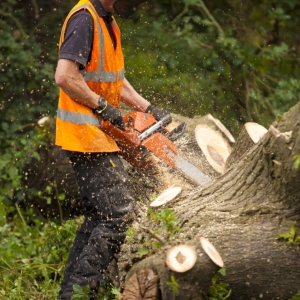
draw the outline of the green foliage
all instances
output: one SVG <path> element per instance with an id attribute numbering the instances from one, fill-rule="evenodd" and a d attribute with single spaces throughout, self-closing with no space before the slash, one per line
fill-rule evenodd
<path id="1" fill-rule="evenodd" d="M 132 227 L 127 225 L 127 229 L 126 233 L 125 233 L 128 238 L 128 241 L 131 242 L 132 242 L 134 237 L 136 233 L 136 232 L 135 228 Z"/>
<path id="2" fill-rule="evenodd" d="M 300 154 L 298 155 L 297 155 L 293 157 L 294 163 L 294 167 L 295 169 L 299 168 L 300 164 Z"/>
<path id="3" fill-rule="evenodd" d="M 38 299 L 54 299 L 58 293 L 61 280 L 68 255 L 69 249 L 75 236 L 75 232 L 81 221 L 68 221 L 61 226 L 51 222 L 45 224 L 36 219 L 30 219 L 30 226 L 24 221 L 24 217 L 20 218 L 16 214 L 11 221 L 0 228 L 0 295 L 7 299 L 21 300 Z M 27 214 L 31 215 L 30 210 Z"/>
<path id="4" fill-rule="evenodd" d="M 171 275 L 170 277 L 170 281 L 166 283 L 166 285 L 171 287 L 174 294 L 177 294 L 178 292 L 178 290 L 180 286 L 177 281 L 176 282 L 175 276 Z"/>
<path id="5" fill-rule="evenodd" d="M 231 290 L 228 290 L 228 284 L 219 281 L 219 275 L 225 276 L 226 274 L 226 270 L 223 268 L 218 271 L 218 274 L 215 275 L 212 280 L 212 284 L 209 289 L 208 294 L 208 299 L 211 300 L 216 300 L 229 299 L 229 298 L 231 294 Z"/>
<path id="6" fill-rule="evenodd" d="M 120 21 L 123 32 L 127 71 L 126 76 L 137 86 L 144 96 L 157 104 L 168 108 L 177 113 L 189 116 L 210 113 L 221 119 L 234 134 L 245 121 L 256 121 L 267 127 L 277 114 L 281 114 L 299 100 L 299 66 L 297 62 L 299 55 L 299 42 L 295 40 L 295 28 L 300 28 L 298 17 L 300 6 L 298 1 L 255 1 L 244 3 L 242 9 L 239 1 L 212 1 L 190 0 L 182 1 L 176 0 L 171 3 L 167 1 L 156 1 L 142 6 L 131 22 Z"/>
<path id="7" fill-rule="evenodd" d="M 151 250 L 149 249 L 141 249 L 135 253 L 139 255 L 142 257 L 151 253 Z"/>
<path id="8" fill-rule="evenodd" d="M 88 286 L 82 288 L 82 287 L 76 284 L 74 285 L 73 286 L 73 291 L 74 291 L 72 295 L 71 300 L 88 300 L 89 298 L 90 287 Z"/>
<path id="9" fill-rule="evenodd" d="M 297 235 L 296 228 L 298 227 L 299 229 L 299 226 L 296 222 L 295 225 L 291 226 L 291 227 L 288 233 L 282 234 L 277 237 L 277 239 L 281 240 L 285 240 L 287 243 L 288 244 L 294 245 L 300 242 L 300 235 Z"/>
<path id="10" fill-rule="evenodd" d="M 164 230 L 169 233 L 171 238 L 174 238 L 176 233 L 181 229 L 176 225 L 177 219 L 174 209 L 170 209 L 167 207 L 158 212 L 151 210 L 153 209 L 148 209 L 147 213 L 147 217 L 156 223 L 161 224 L 163 229 Z"/>
<path id="11" fill-rule="evenodd" d="M 54 1 L 50 3 L 46 1 L 27 1 L 5 0 L 1 2 L 0 17 L 0 96 L 0 149 L 0 216 L 0 227 L 5 224 L 5 216 L 8 212 L 7 207 L 16 202 L 20 203 L 24 200 L 25 188 L 21 183 L 21 179 L 27 176 L 22 169 L 27 163 L 40 161 L 38 149 L 49 135 L 49 128 L 39 128 L 37 121 L 42 117 L 47 115 L 54 116 L 57 104 L 58 90 L 53 79 L 57 56 L 57 47 L 62 21 L 68 11 L 76 1 L 63 2 L 59 4 Z"/>
<path id="12" fill-rule="evenodd" d="M 97 300 L 112 300 L 116 299 L 117 296 L 120 295 L 120 291 L 112 286 L 112 284 L 108 282 L 104 282 L 100 288 L 99 289 Z M 78 285 L 73 285 L 73 291 L 71 300 L 86 300 L 90 299 L 89 297 L 90 287 L 88 286 L 82 287 Z"/>

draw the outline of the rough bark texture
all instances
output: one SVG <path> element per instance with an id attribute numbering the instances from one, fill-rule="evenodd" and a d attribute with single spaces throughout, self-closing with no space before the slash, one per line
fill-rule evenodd
<path id="1" fill-rule="evenodd" d="M 287 233 L 296 220 L 300 220 L 300 169 L 295 169 L 293 165 L 293 156 L 300 154 L 300 103 L 284 115 L 280 123 L 272 124 L 279 132 L 275 135 L 268 132 L 261 141 L 246 152 L 243 157 L 223 175 L 219 177 L 208 186 L 203 188 L 197 188 L 169 204 L 176 212 L 181 230 L 175 241 L 170 242 L 154 254 L 138 262 L 133 261 L 133 265 L 126 277 L 142 268 L 152 268 L 160 278 L 161 299 L 200 299 L 206 293 L 212 273 L 209 272 L 212 262 L 208 259 L 198 261 L 195 267 L 186 273 L 174 275 L 180 283 L 179 294 L 175 295 L 167 285 L 173 273 L 164 265 L 165 253 L 171 244 L 186 243 L 199 247 L 198 238 L 202 235 L 209 239 L 219 251 L 224 261 L 227 274 L 223 281 L 227 282 L 232 290 L 231 299 L 289 299 L 300 290 L 300 254 L 299 245 L 289 245 L 284 241 L 276 239 L 280 234 Z M 122 257 L 133 256 L 132 252 L 137 251 L 141 243 L 148 237 L 144 231 L 138 238 L 136 244 L 126 245 L 120 259 L 120 269 L 123 270 Z M 149 221 L 143 223 L 161 232 L 161 228 Z"/>
<path id="2" fill-rule="evenodd" d="M 300 154 L 300 103 L 282 117 L 281 122 L 272 124 L 276 129 L 270 130 L 258 143 L 246 151 L 242 157 L 221 176 L 214 171 L 206 161 L 194 138 L 193 131 L 198 122 L 191 119 L 186 135 L 177 142 L 183 155 L 214 180 L 207 187 L 198 187 L 173 170 L 163 168 L 159 174 L 146 174 L 127 166 L 132 185 L 132 193 L 137 200 L 136 221 L 133 225 L 135 232 L 134 239 L 125 244 L 119 257 L 118 267 L 122 290 L 129 279 L 140 270 L 153 270 L 159 279 L 158 283 L 159 291 L 156 296 L 163 300 L 176 299 L 184 300 L 193 299 L 205 299 L 212 277 L 219 269 L 200 248 L 199 237 L 204 236 L 214 245 L 223 258 L 227 274 L 221 280 L 227 283 L 232 291 L 231 299 L 289 299 L 300 290 L 300 253 L 299 244 L 289 245 L 284 241 L 276 239 L 280 234 L 287 233 L 294 222 L 300 220 L 300 168 L 295 169 L 293 165 L 293 156 Z M 53 151 L 48 163 L 44 162 L 42 166 L 30 166 L 27 183 L 29 187 L 45 184 L 55 178 L 60 191 L 66 191 L 66 209 L 72 214 L 78 211 L 77 200 L 70 206 L 72 199 L 78 199 L 78 193 L 74 186 L 73 173 L 68 163 L 63 163 Z M 153 195 L 172 185 L 180 185 L 184 188 L 181 196 L 168 203 L 168 207 L 175 210 L 180 230 L 175 239 L 170 241 L 160 225 L 146 218 L 148 209 Z M 165 262 L 165 253 L 173 244 L 185 243 L 196 247 L 199 257 L 195 266 L 186 273 L 175 273 L 167 268 Z M 168 241 L 158 250 L 154 247 L 155 237 L 142 229 L 139 225 L 151 229 Z M 180 286 L 175 294 L 167 283 L 171 281 L 172 275 Z M 135 253 L 143 248 L 151 249 L 151 254 L 141 256 Z M 66 173 L 71 176 L 59 175 L 60 167 Z M 46 158 L 52 148 L 44 150 Z"/>

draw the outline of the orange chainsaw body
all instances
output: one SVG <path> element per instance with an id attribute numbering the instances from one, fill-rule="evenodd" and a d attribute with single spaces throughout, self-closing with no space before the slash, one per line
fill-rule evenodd
<path id="1" fill-rule="evenodd" d="M 132 112 L 127 114 L 123 117 L 125 125 L 125 131 L 123 131 L 114 126 L 108 121 L 101 120 L 101 129 L 115 140 L 120 149 L 121 153 L 125 160 L 137 168 L 143 170 L 149 170 L 154 168 L 153 162 L 147 157 L 150 151 L 156 156 L 163 160 L 171 166 L 175 166 L 175 161 L 178 151 L 177 146 L 163 134 L 169 132 L 165 127 L 142 140 L 139 139 L 140 134 L 152 126 L 157 122 L 151 114 L 139 112 Z"/>

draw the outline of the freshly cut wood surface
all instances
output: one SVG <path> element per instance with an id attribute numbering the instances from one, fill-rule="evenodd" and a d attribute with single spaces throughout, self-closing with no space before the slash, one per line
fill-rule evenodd
<path id="1" fill-rule="evenodd" d="M 226 140 L 221 136 L 221 134 L 213 130 L 208 126 L 204 124 L 198 124 L 195 130 L 195 134 L 196 140 L 200 148 L 205 156 L 207 160 L 213 168 L 215 170 L 220 173 L 225 173 L 225 167 L 226 161 L 232 150 L 230 146 Z"/>
<path id="2" fill-rule="evenodd" d="M 233 145 L 235 143 L 235 139 L 229 131 L 222 122 L 218 119 L 214 118 L 211 114 L 208 114 L 204 116 L 196 116 L 192 119 L 197 121 L 197 125 L 204 124 L 208 126 L 212 129 L 218 132 L 228 141 L 230 145 Z"/>
<path id="3" fill-rule="evenodd" d="M 191 269 L 195 264 L 197 260 L 197 254 L 193 247 L 184 244 L 180 244 L 175 246 L 174 246 L 167 251 L 166 258 L 166 263 L 168 267 L 172 270 L 176 272 L 185 272 Z"/>
<path id="4" fill-rule="evenodd" d="M 132 275 L 126 284 L 124 291 L 121 298 L 123 300 L 136 300 L 151 299 L 156 300 L 154 299 L 159 299 L 159 287 L 158 283 L 160 278 L 150 269 L 142 269 Z"/>
<path id="5" fill-rule="evenodd" d="M 210 114 L 208 114 L 207 117 L 210 120 L 215 123 L 216 126 L 220 131 L 231 143 L 235 143 L 235 140 L 231 133 L 229 131 L 220 120 L 215 118 Z"/>
<path id="6" fill-rule="evenodd" d="M 254 122 L 249 122 L 244 125 L 248 133 L 252 140 L 255 144 L 266 134 L 268 130 L 264 127 L 261 125 Z"/>
<path id="7" fill-rule="evenodd" d="M 239 134 L 237 141 L 233 150 L 228 158 L 226 162 L 226 169 L 227 169 L 237 162 L 244 154 L 256 144 L 257 144 L 260 139 L 264 136 L 267 131 L 268 130 L 264 127 L 256 123 L 252 122 L 249 122 L 244 125 Z"/>
<path id="8" fill-rule="evenodd" d="M 204 237 L 200 237 L 200 242 L 203 249 L 213 262 L 220 267 L 223 268 L 224 264 L 223 260 L 219 253 L 209 240 Z"/>
<path id="9" fill-rule="evenodd" d="M 168 202 L 172 200 L 178 195 L 179 195 L 182 190 L 182 188 L 180 187 L 171 187 L 165 190 L 152 202 L 150 204 L 151 207 L 157 207 L 163 205 Z"/>

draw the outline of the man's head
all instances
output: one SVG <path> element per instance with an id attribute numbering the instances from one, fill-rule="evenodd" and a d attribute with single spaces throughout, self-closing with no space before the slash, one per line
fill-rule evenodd
<path id="1" fill-rule="evenodd" d="M 117 14 L 122 18 L 128 19 L 136 10 L 139 4 L 146 1 L 147 0 L 115 0 L 113 4 L 113 8 L 116 14 Z"/>

